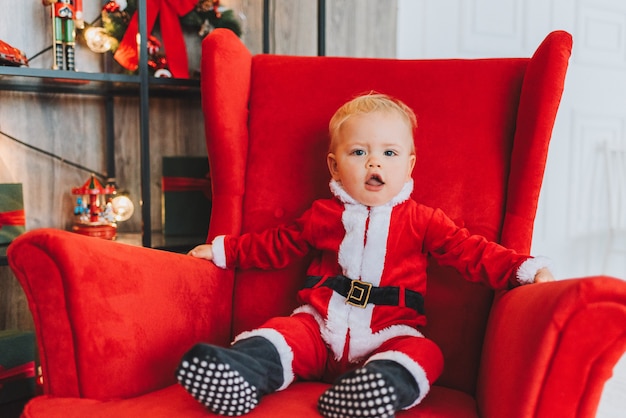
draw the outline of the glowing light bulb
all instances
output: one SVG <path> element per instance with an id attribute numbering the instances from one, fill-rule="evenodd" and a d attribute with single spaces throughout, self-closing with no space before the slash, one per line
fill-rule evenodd
<path id="1" fill-rule="evenodd" d="M 111 38 L 106 32 L 104 28 L 100 27 L 88 27 L 84 32 L 84 37 L 87 45 L 91 51 L 98 53 L 103 53 L 108 51 L 112 48 Z"/>
<path id="2" fill-rule="evenodd" d="M 118 195 L 112 199 L 111 202 L 114 215 L 115 221 L 119 222 L 128 220 L 132 216 L 134 212 L 134 205 L 128 196 L 124 195 Z"/>

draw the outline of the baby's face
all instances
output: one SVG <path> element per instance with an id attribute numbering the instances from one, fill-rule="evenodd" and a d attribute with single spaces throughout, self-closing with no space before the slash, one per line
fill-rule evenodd
<path id="1" fill-rule="evenodd" d="M 415 155 L 413 151 L 413 140 L 411 128 L 401 116 L 392 112 L 374 112 L 374 113 L 352 116 L 340 127 L 338 142 L 327 158 L 329 169 L 333 179 L 341 183 L 345 191 L 354 199 L 366 206 L 379 206 L 387 203 L 397 195 L 410 178 L 415 162 Z"/>

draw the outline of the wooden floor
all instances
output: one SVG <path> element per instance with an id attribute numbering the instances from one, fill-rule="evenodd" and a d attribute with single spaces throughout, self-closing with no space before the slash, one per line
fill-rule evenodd
<path id="1" fill-rule="evenodd" d="M 626 417 L 626 354 L 615 367 L 613 378 L 610 379 L 605 386 L 598 410 L 596 418 L 622 418 Z"/>

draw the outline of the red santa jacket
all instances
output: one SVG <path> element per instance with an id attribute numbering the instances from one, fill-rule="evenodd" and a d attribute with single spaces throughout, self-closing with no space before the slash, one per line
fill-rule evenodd
<path id="1" fill-rule="evenodd" d="M 325 277 L 343 275 L 351 279 L 365 281 L 377 287 L 393 286 L 425 294 L 427 258 L 429 254 L 437 259 L 439 264 L 454 267 L 469 281 L 482 282 L 497 290 L 519 284 L 516 274 L 519 267 L 529 256 L 519 254 L 459 227 L 440 210 L 427 207 L 410 199 L 413 185 L 409 181 L 400 193 L 388 204 L 369 208 L 353 200 L 339 184 L 333 181 L 330 186 L 335 198 L 315 201 L 310 209 L 292 224 L 240 236 L 217 237 L 213 243 L 214 261 L 219 267 L 275 269 L 283 267 L 314 249 L 319 253 L 308 268 L 308 275 Z M 416 327 L 426 324 L 425 315 L 405 306 L 386 306 L 369 304 L 364 308 L 346 304 L 345 298 L 325 285 L 300 290 L 298 296 L 303 305 L 295 311 L 309 313 L 317 319 L 323 337 L 339 360 L 342 356 L 348 332 L 350 336 L 349 356 L 351 361 L 358 361 L 389 338 L 404 335 L 421 336 Z"/>

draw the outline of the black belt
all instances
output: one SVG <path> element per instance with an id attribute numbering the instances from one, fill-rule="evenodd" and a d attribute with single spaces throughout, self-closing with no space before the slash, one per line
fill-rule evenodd
<path id="1" fill-rule="evenodd" d="M 399 306 L 400 302 L 400 288 L 392 286 L 382 287 L 378 287 L 374 286 L 370 283 L 358 280 L 354 280 L 342 275 L 327 277 L 322 284 L 318 283 L 325 278 L 321 276 L 308 276 L 305 282 L 304 288 L 311 288 L 319 286 L 329 287 L 336 292 L 346 298 L 346 303 L 363 308 L 369 303 L 376 305 Z M 405 306 L 414 310 L 421 314 L 424 314 L 424 300 L 422 294 L 405 288 Z"/>

